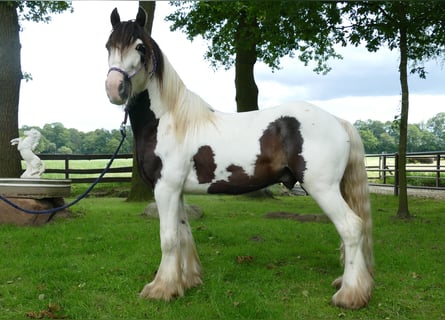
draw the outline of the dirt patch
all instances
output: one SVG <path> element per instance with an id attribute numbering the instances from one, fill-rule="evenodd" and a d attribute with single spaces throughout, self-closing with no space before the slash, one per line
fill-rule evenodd
<path id="1" fill-rule="evenodd" d="M 322 214 L 302 214 L 286 212 L 270 212 L 265 215 L 265 218 L 270 219 L 284 219 L 293 220 L 301 222 L 311 222 L 326 223 L 330 222 L 329 218 L 326 215 Z"/>
<path id="2" fill-rule="evenodd" d="M 42 225 L 51 221 L 57 213 L 57 217 L 68 215 L 68 210 L 57 211 L 56 213 L 40 214 L 31 214 L 25 213 L 1 201 L 0 204 L 0 224 L 11 224 L 21 226 L 27 226 L 31 225 L 35 226 Z M 19 198 L 8 197 L 9 200 L 18 206 L 30 210 L 46 210 L 56 208 L 64 205 L 65 203 L 64 198 L 49 198 L 41 199 Z"/>

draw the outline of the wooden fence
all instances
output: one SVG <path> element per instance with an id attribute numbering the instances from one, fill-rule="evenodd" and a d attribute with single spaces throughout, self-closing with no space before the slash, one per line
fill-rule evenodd
<path id="1" fill-rule="evenodd" d="M 111 155 L 105 154 L 84 155 L 76 154 L 39 154 L 40 160 L 57 160 L 64 163 L 63 168 L 46 168 L 45 174 L 51 175 L 55 175 L 64 179 L 70 179 L 74 183 L 90 183 L 94 182 L 103 170 L 111 157 Z M 126 166 L 117 166 L 114 164 L 105 175 L 101 181 L 102 182 L 127 182 L 131 181 L 131 174 L 132 170 L 131 161 L 126 161 Z M 75 163 L 80 161 L 80 160 L 93 162 L 91 165 L 85 166 L 89 168 L 76 168 Z M 118 159 L 132 159 L 133 155 L 131 154 L 118 154 L 114 163 L 120 162 Z M 97 163 L 93 164 L 95 160 L 102 160 Z"/>
<path id="2" fill-rule="evenodd" d="M 429 189 L 438 190 L 445 190 L 445 150 L 438 152 L 422 152 L 408 153 L 406 161 L 407 183 L 409 188 Z M 398 194 L 398 184 L 399 179 L 398 174 L 398 153 L 384 154 L 370 154 L 366 155 L 365 160 L 370 185 L 385 186 L 394 188 L 394 195 Z"/>
<path id="3" fill-rule="evenodd" d="M 420 188 L 445 190 L 445 151 L 439 152 L 427 152 L 409 153 L 407 156 L 407 167 L 408 183 L 410 188 Z M 45 174 L 56 175 L 61 178 L 72 180 L 72 183 L 92 183 L 103 170 L 111 155 L 84 155 L 62 154 L 40 154 L 39 157 L 43 160 L 58 160 L 64 164 L 59 168 L 47 168 Z M 398 180 L 397 153 L 389 154 L 368 154 L 365 159 L 368 176 L 371 185 L 385 186 L 394 188 L 396 194 L 398 194 Z M 103 179 L 102 182 L 131 182 L 132 162 L 128 160 L 132 158 L 132 154 L 120 154 L 115 159 L 128 159 L 125 161 L 120 161 L 123 166 L 113 165 Z M 80 168 L 74 164 L 80 160 L 88 160 L 94 163 Z"/>

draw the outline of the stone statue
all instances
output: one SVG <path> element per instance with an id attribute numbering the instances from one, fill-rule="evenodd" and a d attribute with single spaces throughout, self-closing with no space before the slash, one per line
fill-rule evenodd
<path id="1" fill-rule="evenodd" d="M 45 166 L 38 156 L 36 156 L 33 152 L 38 145 L 41 137 L 41 133 L 37 130 L 33 128 L 24 132 L 25 137 L 19 138 L 15 138 L 10 141 L 12 145 L 17 145 L 17 150 L 20 152 L 21 156 L 26 163 L 26 168 L 25 172 L 21 176 L 21 178 L 40 178 L 41 174 L 45 171 Z"/>

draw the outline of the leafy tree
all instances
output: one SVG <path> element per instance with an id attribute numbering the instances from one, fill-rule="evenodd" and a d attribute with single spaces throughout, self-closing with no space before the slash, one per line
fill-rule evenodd
<path id="1" fill-rule="evenodd" d="M 427 130 L 421 130 L 421 137 L 420 142 L 421 140 L 421 146 L 419 147 L 419 151 L 438 151 L 445 150 L 442 146 L 445 146 L 445 144 L 443 144 L 443 141 L 436 136 L 431 132 Z"/>
<path id="2" fill-rule="evenodd" d="M 396 151 L 396 136 L 394 135 L 394 131 L 390 122 L 382 123 L 381 121 L 369 120 L 366 121 L 358 120 L 353 124 L 359 131 L 361 135 L 365 149 L 366 153 L 377 153 L 386 152 L 388 153 Z"/>
<path id="3" fill-rule="evenodd" d="M 40 129 L 42 136 L 43 136 L 49 141 L 55 144 L 57 149 L 65 145 L 67 140 L 69 139 L 69 136 L 63 124 L 59 122 L 55 122 L 57 123 L 45 124 L 42 129 L 41 131 Z"/>
<path id="4" fill-rule="evenodd" d="M 441 112 L 443 113 L 439 113 L 435 116 L 427 121 L 426 126 L 429 132 L 431 132 L 436 139 L 437 139 L 439 144 L 437 148 L 439 149 L 437 150 L 445 150 L 445 112 Z"/>
<path id="5" fill-rule="evenodd" d="M 362 141 L 364 145 L 366 153 L 372 154 L 374 153 L 378 153 L 379 145 L 379 141 L 377 138 L 370 129 L 359 129 L 359 132 L 362 139 Z"/>
<path id="6" fill-rule="evenodd" d="M 27 1 L 0 1 L 0 81 L 0 109 L 1 113 L 0 122 L 0 158 L 0 177 L 18 177 L 21 172 L 21 164 L 19 155 L 10 145 L 10 140 L 18 136 L 18 108 L 20 88 L 20 82 L 23 77 L 20 60 L 20 45 L 19 30 L 20 32 L 19 18 L 30 20 L 37 22 L 49 22 L 51 13 L 58 13 L 70 8 L 70 4 L 65 2 Z"/>
<path id="7" fill-rule="evenodd" d="M 390 121 L 383 123 L 379 121 L 369 120 L 365 121 L 359 120 L 354 123 L 354 125 L 359 131 L 361 136 L 367 153 L 392 153 L 397 152 L 399 135 L 394 129 L 392 124 Z M 444 150 L 442 138 L 443 133 L 440 129 L 442 125 L 441 116 L 441 112 L 427 121 L 427 123 L 409 124 L 408 126 L 407 143 L 407 152 L 436 151 Z M 443 117 L 444 123 L 445 121 L 445 117 Z"/>
<path id="8" fill-rule="evenodd" d="M 435 1 L 395 1 L 391 2 L 369 1 L 367 2 L 348 2 L 343 5 L 342 11 L 350 23 L 349 27 L 344 25 L 345 37 L 354 45 L 364 42 L 371 53 L 386 45 L 390 50 L 398 49 L 400 55 L 399 71 L 402 96 L 402 105 L 399 123 L 400 132 L 399 141 L 399 206 L 397 216 L 401 218 L 410 218 L 408 203 L 406 173 L 406 160 L 409 104 L 408 73 L 408 64 L 410 64 L 410 73 L 416 73 L 422 78 L 426 78 L 426 71 L 424 67 L 424 61 L 430 59 L 444 56 L 445 50 L 445 27 L 443 15 L 445 11 L 445 2 Z"/>
<path id="9" fill-rule="evenodd" d="M 421 151 L 422 141 L 422 133 L 418 125 L 410 124 L 408 124 L 407 130 L 407 150 L 414 152 Z"/>
<path id="10" fill-rule="evenodd" d="M 172 1 L 172 4 L 178 8 L 174 13 L 168 16 L 166 20 L 173 22 L 172 30 L 182 29 L 190 40 L 200 35 L 210 43 L 205 56 L 213 67 L 224 66 L 227 70 L 235 64 L 235 79 L 237 108 L 238 112 L 258 109 L 258 91 L 254 78 L 254 66 L 257 61 L 262 61 L 274 70 L 279 67 L 280 59 L 286 55 L 297 56 L 306 65 L 314 59 L 317 63 L 314 71 L 326 73 L 329 69 L 325 62 L 332 57 L 340 58 L 333 49 L 337 30 L 332 27 L 340 22 L 340 14 L 335 2 L 326 3 L 310 1 L 281 1 L 277 2 L 257 1 L 227 1 L 207 2 L 203 1 L 195 2 Z"/>
<path id="11" fill-rule="evenodd" d="M 384 132 L 380 134 L 378 138 L 379 142 L 379 149 L 378 153 L 383 153 L 381 152 L 387 153 L 391 153 L 396 152 L 397 148 L 395 137 L 390 135 L 390 133 L 386 132 Z"/>
<path id="12" fill-rule="evenodd" d="M 73 153 L 71 149 L 65 146 L 60 147 L 57 151 L 57 153 L 64 154 L 71 154 Z"/>

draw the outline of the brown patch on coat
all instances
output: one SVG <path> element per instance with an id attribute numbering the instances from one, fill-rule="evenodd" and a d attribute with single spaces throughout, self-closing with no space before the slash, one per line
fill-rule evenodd
<path id="1" fill-rule="evenodd" d="M 225 169 L 231 174 L 227 180 L 220 180 L 212 183 L 208 190 L 209 193 L 216 193 L 239 194 L 254 191 L 279 182 L 283 183 L 287 187 L 291 189 L 297 181 L 302 183 L 304 179 L 304 172 L 306 168 L 306 163 L 304 159 L 301 155 L 303 143 L 303 138 L 300 131 L 300 124 L 297 119 L 290 117 L 281 117 L 270 123 L 263 133 L 259 140 L 260 144 L 260 153 L 257 157 L 255 164 L 254 174 L 250 177 L 242 167 L 232 164 Z"/>
<path id="2" fill-rule="evenodd" d="M 127 104 L 127 108 L 129 115 L 135 141 L 136 155 L 136 159 L 140 176 L 145 183 L 153 188 L 160 177 L 163 164 L 161 159 L 155 154 L 155 150 L 157 143 L 157 132 L 159 121 L 153 112 L 150 108 L 150 101 L 148 91 L 146 90 L 131 98 Z"/>
<path id="3" fill-rule="evenodd" d="M 197 153 L 193 157 L 194 167 L 196 171 L 197 177 L 200 184 L 208 183 L 212 182 L 215 177 L 216 164 L 214 158 L 214 152 L 210 146 L 206 145 L 199 148 Z"/>

